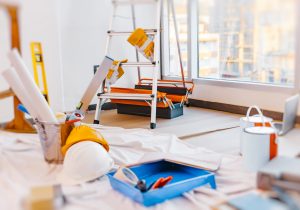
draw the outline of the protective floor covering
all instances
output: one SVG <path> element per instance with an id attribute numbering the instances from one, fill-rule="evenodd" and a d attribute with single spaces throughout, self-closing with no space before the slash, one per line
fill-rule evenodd
<path id="1" fill-rule="evenodd" d="M 239 121 L 240 115 L 236 115 L 222 112 L 194 107 L 184 107 L 184 115 L 177 118 L 171 119 L 157 119 L 157 128 L 153 130 L 154 132 L 165 133 L 169 133 L 171 132 L 179 138 L 185 139 L 205 133 L 217 130 L 220 130 L 235 127 L 239 125 Z M 116 110 L 111 110 L 107 111 L 101 111 L 101 124 L 108 126 L 113 126 L 127 128 L 143 128 L 148 129 L 150 122 L 150 117 L 136 116 L 132 115 L 118 114 Z M 86 118 L 86 122 L 93 123 L 94 113 L 90 113 Z"/>
<path id="2" fill-rule="evenodd" d="M 153 152 L 158 152 L 184 155 L 198 161 L 212 161 L 221 160 L 221 164 L 220 168 L 216 173 L 216 179 L 218 190 L 215 191 L 205 187 L 186 193 L 181 197 L 170 200 L 156 206 L 146 208 L 134 202 L 112 189 L 108 181 L 107 177 L 103 177 L 96 181 L 79 186 L 71 187 L 64 186 L 63 189 L 67 203 L 62 209 L 103 209 L 107 210 L 120 209 L 152 209 L 171 210 L 190 209 L 209 209 L 217 203 L 230 196 L 253 189 L 255 184 L 255 176 L 243 170 L 240 156 L 226 155 L 221 155 L 201 147 L 194 146 L 184 141 L 179 140 L 175 135 L 167 134 L 157 134 L 145 129 L 127 129 L 102 127 L 100 130 L 111 146 L 110 154 L 117 165 L 134 163 L 138 162 L 145 154 Z M 49 165 L 44 161 L 37 135 L 31 134 L 13 134 L 0 131 L 0 209 L 4 209 L 17 210 L 21 208 L 22 199 L 26 196 L 31 186 L 57 183 L 56 177 L 63 167 L 56 165 Z"/>

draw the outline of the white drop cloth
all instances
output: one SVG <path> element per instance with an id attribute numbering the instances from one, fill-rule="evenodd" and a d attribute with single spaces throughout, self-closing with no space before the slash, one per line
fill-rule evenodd
<path id="1" fill-rule="evenodd" d="M 22 199 L 27 195 L 31 186 L 38 185 L 43 185 L 56 183 L 56 176 L 61 170 L 61 166 L 57 165 L 48 164 L 44 161 L 42 151 L 36 134 L 14 134 L 0 131 L 0 209 L 8 209 L 13 210 L 22 209 L 21 206 Z M 125 129 L 119 128 L 101 127 L 101 132 L 108 141 L 110 145 L 110 154 L 117 164 L 132 164 L 138 162 L 146 153 L 160 152 L 190 156 L 199 161 L 214 161 L 218 159 L 219 155 L 208 150 L 190 145 L 178 139 L 175 135 L 161 134 L 155 134 L 148 130 L 142 129 Z M 226 196 L 231 195 L 254 188 L 255 176 L 241 170 L 241 158 L 237 156 L 222 155 L 222 161 L 220 169 L 216 173 L 216 179 L 218 191 L 214 191 L 205 187 L 199 188 L 191 192 L 185 193 L 183 197 L 173 199 L 147 209 L 167 210 L 186 209 L 207 209 L 221 200 Z M 111 188 L 107 177 L 103 177 L 98 180 L 81 186 L 70 187 L 64 186 L 63 189 L 67 199 L 67 204 L 61 209 L 103 209 L 107 210 L 114 209 L 146 209 L 146 208 L 134 202 Z"/>

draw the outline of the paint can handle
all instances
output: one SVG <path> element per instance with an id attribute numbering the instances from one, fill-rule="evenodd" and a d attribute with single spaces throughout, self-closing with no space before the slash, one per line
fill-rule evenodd
<path id="1" fill-rule="evenodd" d="M 247 123 L 251 122 L 249 120 L 250 114 L 252 110 L 252 109 L 256 109 L 256 112 L 257 110 L 259 117 L 260 115 L 261 121 L 264 127 L 266 127 L 266 124 L 265 119 L 263 115 L 261 110 L 260 109 L 257 105 L 252 105 L 254 106 L 250 106 L 247 111 L 246 118 L 247 116 Z"/>

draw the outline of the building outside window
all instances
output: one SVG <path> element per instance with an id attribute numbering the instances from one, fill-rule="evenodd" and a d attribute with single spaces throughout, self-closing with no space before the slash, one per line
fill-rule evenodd
<path id="1" fill-rule="evenodd" d="M 291 86 L 294 84 L 295 59 L 295 42 L 296 0 L 288 0 L 283 2 L 278 0 L 271 1 L 265 0 L 199 0 L 198 40 L 199 52 L 199 67 L 198 76 L 207 78 L 233 80 L 264 83 L 269 83 L 278 85 Z"/>
<path id="2" fill-rule="evenodd" d="M 188 37 L 187 6 L 187 0 L 174 0 L 175 11 L 176 15 L 176 20 L 178 28 L 180 47 L 182 56 L 182 60 L 184 71 L 185 76 L 187 76 L 188 66 Z M 181 76 L 181 72 L 179 62 L 176 40 L 176 36 L 174 27 L 174 23 L 173 19 L 171 15 L 171 8 L 169 8 L 169 32 L 170 62 L 170 71 L 169 71 L 167 76 Z"/>
<path id="3" fill-rule="evenodd" d="M 296 8 L 297 0 L 284 0 L 286 1 L 275 0 L 271 1 L 267 0 L 198 0 L 198 38 L 198 56 L 198 77 L 219 80 L 232 80 L 242 82 L 247 82 L 260 83 L 284 86 L 294 86 L 295 68 L 296 26 Z M 187 11 L 188 0 L 174 0 L 177 19 L 177 23 L 179 30 L 180 43 L 185 73 L 187 76 L 188 66 L 188 9 Z M 180 76 L 180 72 L 173 20 L 169 16 L 170 58 L 170 70 L 166 76 Z"/>

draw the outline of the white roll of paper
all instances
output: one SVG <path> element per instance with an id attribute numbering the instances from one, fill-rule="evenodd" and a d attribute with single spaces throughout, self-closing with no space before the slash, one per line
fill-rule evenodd
<path id="1" fill-rule="evenodd" d="M 20 79 L 17 74 L 13 68 L 10 68 L 3 71 L 2 74 L 4 78 L 12 89 L 20 101 L 21 101 L 28 111 L 33 118 L 38 118 L 38 115 L 35 108 L 32 103 L 27 92 L 26 92 L 24 87 Z"/>
<path id="2" fill-rule="evenodd" d="M 35 105 L 35 109 L 37 110 L 39 118 L 39 120 L 47 122 L 56 123 L 58 122 L 54 114 L 50 108 L 48 104 L 38 87 L 35 83 L 29 71 L 19 53 L 17 50 L 18 49 L 14 49 L 10 52 L 9 52 L 8 56 L 12 64 L 15 68 L 18 75 L 20 77 L 23 84 L 34 105 Z"/>

